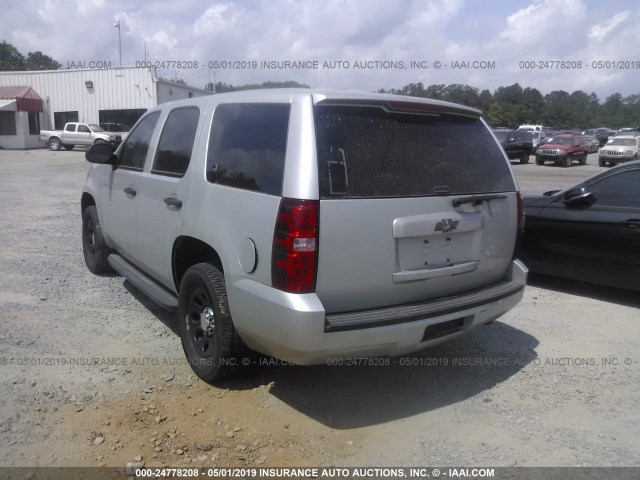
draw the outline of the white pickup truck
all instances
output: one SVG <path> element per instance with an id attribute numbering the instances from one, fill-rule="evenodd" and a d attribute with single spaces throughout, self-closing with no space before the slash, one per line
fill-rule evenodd
<path id="1" fill-rule="evenodd" d="M 40 130 L 40 140 L 46 143 L 52 151 L 56 151 L 63 147 L 68 150 L 72 149 L 77 145 L 84 145 L 88 146 L 101 143 L 110 144 L 115 149 L 122 141 L 122 135 L 118 133 L 108 132 L 98 125 L 73 122 L 67 123 L 62 131 L 58 130 L 51 131 L 45 130 Z"/>

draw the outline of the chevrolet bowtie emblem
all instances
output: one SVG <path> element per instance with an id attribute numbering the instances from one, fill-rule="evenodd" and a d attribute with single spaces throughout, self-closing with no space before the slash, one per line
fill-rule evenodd
<path id="1" fill-rule="evenodd" d="M 459 220 L 447 219 L 443 219 L 442 221 L 437 223 L 435 229 L 435 231 L 440 231 L 444 233 L 447 233 L 456 230 L 458 226 L 459 222 Z"/>

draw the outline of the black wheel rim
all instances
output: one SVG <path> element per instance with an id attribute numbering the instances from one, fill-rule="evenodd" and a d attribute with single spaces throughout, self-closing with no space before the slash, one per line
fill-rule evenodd
<path id="1" fill-rule="evenodd" d="M 215 314 L 212 301 L 208 293 L 202 286 L 198 286 L 191 291 L 187 305 L 187 312 L 185 321 L 187 324 L 187 338 L 194 352 L 201 358 L 213 358 L 215 325 Z"/>
<path id="2" fill-rule="evenodd" d="M 95 229 L 93 221 L 90 218 L 85 225 L 85 244 L 89 253 L 93 255 L 95 252 Z"/>

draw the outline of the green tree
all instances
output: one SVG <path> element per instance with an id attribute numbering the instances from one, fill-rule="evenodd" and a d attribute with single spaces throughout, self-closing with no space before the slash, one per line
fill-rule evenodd
<path id="1" fill-rule="evenodd" d="M 26 70 L 57 70 L 61 68 L 61 64 L 50 57 L 44 54 L 40 50 L 35 52 L 28 52 L 26 59 Z"/>
<path id="2" fill-rule="evenodd" d="M 25 57 L 11 44 L 4 41 L 0 45 L 0 70 L 5 70 L 14 71 L 25 70 Z"/>
<path id="3" fill-rule="evenodd" d="M 452 102 L 476 108 L 480 108 L 481 106 L 480 98 L 478 89 L 468 85 L 458 84 L 453 84 L 445 87 L 443 93 L 443 99 Z"/>

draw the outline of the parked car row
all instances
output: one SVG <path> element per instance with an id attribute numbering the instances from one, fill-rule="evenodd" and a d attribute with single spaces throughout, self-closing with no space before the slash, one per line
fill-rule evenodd
<path id="1" fill-rule="evenodd" d="M 537 165 L 543 165 L 547 162 L 566 168 L 576 162 L 580 165 L 585 165 L 587 161 L 587 156 L 600 150 L 599 159 L 599 166 L 613 165 L 624 162 L 639 159 L 640 132 L 625 129 L 626 135 L 619 134 L 607 140 L 604 146 L 600 146 L 602 137 L 598 138 L 594 135 L 574 132 L 546 133 L 541 131 L 511 130 L 504 128 L 500 128 L 493 131 L 509 159 L 516 159 L 522 164 L 529 163 L 530 155 L 535 155 L 535 161 Z M 598 134 L 602 134 L 602 129 L 592 131 Z"/>

